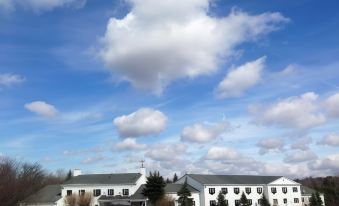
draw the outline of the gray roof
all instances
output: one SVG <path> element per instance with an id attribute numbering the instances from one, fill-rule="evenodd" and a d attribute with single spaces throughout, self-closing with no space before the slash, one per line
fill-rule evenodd
<path id="1" fill-rule="evenodd" d="M 316 190 L 313 189 L 305 186 L 301 186 L 301 194 L 304 195 L 311 195 L 316 193 Z"/>
<path id="2" fill-rule="evenodd" d="M 242 184 L 246 185 L 251 184 L 268 184 L 282 177 L 283 176 L 264 176 L 244 175 L 213 175 L 193 174 L 186 174 L 190 177 L 201 183 L 206 185 L 211 184 L 211 185 L 218 184 Z"/>
<path id="3" fill-rule="evenodd" d="M 77 184 L 135 184 L 137 180 L 141 177 L 141 173 L 123 173 L 119 174 L 95 174 L 81 175 L 73 177 L 69 180 L 64 183 L 63 185 Z"/>
<path id="4" fill-rule="evenodd" d="M 180 189 L 182 186 L 182 184 L 166 184 L 165 189 L 165 193 L 177 193 Z M 141 185 L 138 189 L 131 197 L 131 199 L 146 199 L 146 198 L 142 193 L 142 192 L 145 187 L 145 185 Z M 194 188 L 189 185 L 188 184 L 188 188 L 190 192 L 199 192 L 198 190 Z"/>
<path id="5" fill-rule="evenodd" d="M 59 185 L 47 185 L 36 193 L 30 196 L 23 201 L 24 204 L 39 204 L 54 203 L 60 199 L 61 197 L 61 186 Z"/>

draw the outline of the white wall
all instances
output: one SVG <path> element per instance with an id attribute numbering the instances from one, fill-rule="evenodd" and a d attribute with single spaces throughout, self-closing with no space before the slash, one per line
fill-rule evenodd
<path id="1" fill-rule="evenodd" d="M 197 192 L 193 193 L 191 193 L 191 199 L 192 197 L 194 202 L 195 200 L 195 206 L 200 206 L 200 202 L 199 193 Z M 175 206 L 178 206 L 178 202 L 179 196 L 178 197 L 177 193 L 167 193 L 165 194 L 171 197 L 175 200 Z"/>

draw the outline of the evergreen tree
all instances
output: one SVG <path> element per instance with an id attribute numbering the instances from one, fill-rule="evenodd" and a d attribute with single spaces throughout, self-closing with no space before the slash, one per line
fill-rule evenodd
<path id="1" fill-rule="evenodd" d="M 250 203 L 249 205 L 248 200 L 244 192 L 243 192 L 240 199 L 240 205 L 243 206 L 250 206 Z"/>
<path id="2" fill-rule="evenodd" d="M 168 178 L 166 178 L 166 184 L 168 184 L 172 183 L 170 179 Z"/>
<path id="3" fill-rule="evenodd" d="M 187 181 L 187 179 L 185 179 L 185 181 L 181 188 L 177 193 L 178 197 L 179 195 L 178 201 L 181 206 L 193 206 L 193 202 L 191 197 L 190 199 L 191 193 L 188 188 Z"/>
<path id="4" fill-rule="evenodd" d="M 223 193 L 220 191 L 217 198 L 217 206 L 228 206 L 227 202 Z"/>
<path id="5" fill-rule="evenodd" d="M 318 191 L 317 191 L 315 195 L 315 199 L 316 199 L 317 206 L 323 206 L 323 202 Z"/>
<path id="6" fill-rule="evenodd" d="M 178 179 L 178 177 L 176 173 L 175 173 L 173 177 L 173 181 L 171 182 L 175 183 Z"/>
<path id="7" fill-rule="evenodd" d="M 263 194 L 261 201 L 261 204 L 259 205 L 264 206 L 270 206 L 269 202 L 265 195 Z"/>
<path id="8" fill-rule="evenodd" d="M 72 174 L 71 170 L 69 170 L 66 177 L 65 181 L 67 181 L 71 179 L 72 178 Z"/>
<path id="9" fill-rule="evenodd" d="M 312 195 L 309 200 L 309 206 L 317 206 L 317 202 L 315 194 L 312 194 Z"/>
<path id="10" fill-rule="evenodd" d="M 150 175 L 147 179 L 145 187 L 143 190 L 142 194 L 148 198 L 152 204 L 153 205 L 155 205 L 157 201 L 164 197 L 165 192 L 164 189 L 166 185 L 166 184 L 162 176 L 160 176 L 160 173 L 155 171 L 152 173 L 150 173 Z"/>

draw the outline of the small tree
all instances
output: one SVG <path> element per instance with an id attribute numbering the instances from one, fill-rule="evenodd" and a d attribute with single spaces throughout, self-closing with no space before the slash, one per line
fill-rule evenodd
<path id="1" fill-rule="evenodd" d="M 65 181 L 67 181 L 71 179 L 72 178 L 72 174 L 71 170 L 69 170 L 66 176 Z"/>
<path id="2" fill-rule="evenodd" d="M 178 197 L 179 195 L 178 201 L 181 206 L 193 206 L 193 202 L 191 197 L 190 199 L 191 193 L 188 188 L 187 181 L 187 179 L 185 179 L 185 181 L 181 188 L 177 193 Z"/>
<path id="3" fill-rule="evenodd" d="M 91 193 L 86 193 L 82 195 L 79 195 L 79 197 L 77 202 L 79 206 L 90 206 L 92 200 L 92 196 Z"/>
<path id="4" fill-rule="evenodd" d="M 151 172 L 149 177 L 147 177 L 147 181 L 144 189 L 143 190 L 142 194 L 148 198 L 153 205 L 156 205 L 156 202 L 161 199 L 163 198 L 165 193 L 164 188 L 166 185 L 166 184 L 162 176 L 160 176 L 159 172 L 154 171 L 152 174 Z"/>
<path id="5" fill-rule="evenodd" d="M 269 202 L 265 195 L 263 193 L 263 196 L 262 196 L 260 205 L 263 206 L 270 206 Z"/>
<path id="6" fill-rule="evenodd" d="M 250 206 L 250 203 L 249 205 L 248 200 L 244 192 L 243 192 L 240 199 L 240 205 L 243 206 Z"/>
<path id="7" fill-rule="evenodd" d="M 172 197 L 165 195 L 163 198 L 157 201 L 156 205 L 163 206 L 175 206 L 175 201 Z"/>
<path id="8" fill-rule="evenodd" d="M 315 195 L 315 199 L 316 199 L 317 206 L 323 206 L 323 202 L 318 191 L 317 191 Z"/>
<path id="9" fill-rule="evenodd" d="M 309 206 L 317 206 L 317 200 L 315 194 L 312 194 L 312 195 L 309 200 L 309 204 L 310 202 Z"/>
<path id="10" fill-rule="evenodd" d="M 77 200 L 77 195 L 73 194 L 71 195 L 69 195 L 64 198 L 64 200 L 66 204 L 66 205 L 71 206 L 76 206 L 78 201 Z"/>
<path id="11" fill-rule="evenodd" d="M 228 206 L 227 202 L 223 193 L 220 191 L 217 198 L 217 206 Z"/>
<path id="12" fill-rule="evenodd" d="M 175 183 L 178 179 L 178 177 L 176 173 L 175 173 L 173 177 L 173 181 L 171 182 Z"/>

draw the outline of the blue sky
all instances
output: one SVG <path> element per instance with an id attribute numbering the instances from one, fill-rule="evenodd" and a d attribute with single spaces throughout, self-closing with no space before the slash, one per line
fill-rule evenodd
<path id="1" fill-rule="evenodd" d="M 277 174 L 295 177 L 339 174 L 339 133 L 338 129 L 339 117 L 339 49 L 338 4 L 335 0 L 319 1 L 302 0 L 292 1 L 198 0 L 194 1 L 118 0 L 94 1 L 77 0 L 35 1 L 0 0 L 0 155 L 40 163 L 49 170 L 79 168 L 88 173 L 135 171 L 141 159 L 145 159 L 149 170 L 161 170 L 165 176 L 174 173 Z"/>

